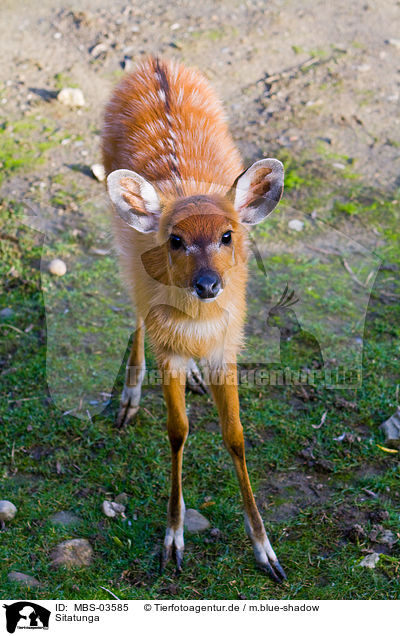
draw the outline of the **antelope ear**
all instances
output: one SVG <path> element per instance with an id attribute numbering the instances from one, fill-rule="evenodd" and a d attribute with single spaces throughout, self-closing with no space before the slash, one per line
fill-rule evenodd
<path id="1" fill-rule="evenodd" d="M 237 180 L 234 204 L 235 209 L 239 211 L 242 223 L 252 224 L 256 224 L 262 221 L 275 208 L 282 196 L 284 183 L 284 169 L 283 165 L 279 160 L 267 158 L 256 162 L 246 171 Z"/>
<path id="2" fill-rule="evenodd" d="M 127 224 L 140 232 L 145 233 L 157 231 L 160 213 L 160 205 L 158 196 L 153 186 L 146 180 L 138 174 L 132 171 L 122 169 L 111 172 L 107 179 L 107 187 L 110 198 L 118 213 Z"/>

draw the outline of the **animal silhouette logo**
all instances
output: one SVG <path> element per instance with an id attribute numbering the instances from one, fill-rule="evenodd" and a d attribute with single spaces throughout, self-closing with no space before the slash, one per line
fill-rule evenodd
<path id="1" fill-rule="evenodd" d="M 6 628 L 8 633 L 13 634 L 16 629 L 48 629 L 49 621 L 51 612 L 45 608 L 35 603 L 28 601 L 20 601 L 8 605 L 6 604 L 3 605 L 6 611 Z"/>
<path id="2" fill-rule="evenodd" d="M 316 369 L 323 368 L 324 364 L 323 358 L 318 340 L 310 333 L 303 329 L 297 317 L 296 313 L 292 307 L 299 302 L 300 298 L 296 298 L 294 290 L 290 291 L 287 283 L 285 288 L 277 304 L 270 309 L 267 320 L 267 326 L 279 329 L 280 333 L 280 351 L 281 363 L 283 367 L 302 369 Z"/>

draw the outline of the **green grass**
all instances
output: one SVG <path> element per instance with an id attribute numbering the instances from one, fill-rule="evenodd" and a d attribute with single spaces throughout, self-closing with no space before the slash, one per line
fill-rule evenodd
<path id="1" fill-rule="evenodd" d="M 398 458 L 377 448 L 384 441 L 378 425 L 396 409 L 396 386 L 399 382 L 399 294 L 398 209 L 396 199 L 349 181 L 327 188 L 321 166 L 287 157 L 289 179 L 285 203 L 309 213 L 317 207 L 324 220 L 349 233 L 358 220 L 380 232 L 378 255 L 391 269 L 379 270 L 366 313 L 362 364 L 363 382 L 358 389 L 329 390 L 321 383 L 306 387 L 306 396 L 299 386 L 241 386 L 240 394 L 249 471 L 260 510 L 273 544 L 288 575 L 288 582 L 277 587 L 256 569 L 250 545 L 244 532 L 239 493 L 230 459 L 221 442 L 215 410 L 208 397 L 187 396 L 191 431 L 185 448 L 184 489 L 186 505 L 202 511 L 221 535 L 187 533 L 184 571 L 178 579 L 170 566 L 161 576 L 158 566 L 164 531 L 169 484 L 169 454 L 164 403 L 157 387 L 146 390 L 135 425 L 119 432 L 114 426 L 115 400 L 102 415 L 93 416 L 101 409 L 100 387 L 111 383 L 120 366 L 131 328 L 131 313 L 119 294 L 118 275 L 113 256 L 91 256 L 90 250 L 108 231 L 90 206 L 80 212 L 83 235 L 78 241 L 67 228 L 51 242 L 17 222 L 19 206 L 6 201 L 0 210 L 2 237 L 0 251 L 1 307 L 12 307 L 13 317 L 0 320 L 0 417 L 2 427 L 0 497 L 13 501 L 19 512 L 0 538 L 0 584 L 3 598 L 31 598 L 32 592 L 6 580 L 9 571 L 15 570 L 36 576 L 43 586 L 35 592 L 35 598 L 108 598 L 101 586 L 111 589 L 120 599 L 148 598 L 227 599 L 244 598 L 343 599 L 399 598 L 399 544 L 371 571 L 357 566 L 372 544 L 368 538 L 353 543 L 346 534 L 349 524 L 360 523 L 369 534 L 377 514 L 385 512 L 381 525 L 398 533 L 400 497 L 400 474 Z M 320 254 L 309 255 L 296 248 L 298 237 L 287 233 L 285 207 L 260 228 L 258 238 L 265 246 L 284 243 L 288 249 L 269 255 L 266 277 L 252 265 L 249 303 L 251 318 L 247 348 L 249 356 L 259 352 L 263 339 L 265 303 L 275 299 L 286 283 L 300 281 L 314 312 L 306 329 L 321 338 L 325 307 L 334 315 L 353 311 L 347 289 L 341 284 L 343 269 L 334 277 Z M 50 552 L 60 541 L 77 537 L 88 538 L 94 550 L 93 565 L 70 572 L 50 568 Z M 70 378 L 73 399 L 91 410 L 92 419 L 63 415 L 62 382 L 58 391 L 57 379 Z M 106 519 L 100 509 L 103 499 L 114 499 L 121 491 L 128 494 L 127 520 Z M 37 262 L 59 256 L 67 262 L 68 273 L 57 281 L 44 272 L 42 280 Z M 52 525 L 49 517 L 59 510 L 71 510 L 82 520 L 72 529 Z M 84 194 L 61 185 L 55 205 L 83 202 Z M 46 334 L 52 336 L 54 354 L 46 371 Z M 309 219 L 305 235 L 315 244 L 319 235 Z M 115 385 L 117 394 L 122 386 L 122 364 Z M 335 200 L 351 201 L 352 208 L 339 207 Z M 314 460 L 307 460 L 304 451 L 311 446 Z M 328 472 L 320 472 L 323 461 L 328 461 Z M 324 411 L 328 413 L 322 428 L 318 428 Z M 343 432 L 348 434 L 344 442 L 335 441 Z M 73 313 L 78 321 L 62 322 Z M 149 367 L 155 363 L 148 349 Z"/>
<path id="2" fill-rule="evenodd" d="M 54 85 L 57 90 L 60 90 L 65 87 L 79 88 L 79 84 L 78 84 L 71 79 L 71 77 L 64 73 L 59 72 L 54 75 Z"/>
<path id="3" fill-rule="evenodd" d="M 45 163 L 47 151 L 59 144 L 63 136 L 59 131 L 57 126 L 53 125 L 42 117 L 37 118 L 32 116 L 28 116 L 21 120 L 3 122 L 0 126 L 0 185 L 7 178 L 11 176 L 16 172 L 22 169 L 29 171 L 36 167 Z"/>

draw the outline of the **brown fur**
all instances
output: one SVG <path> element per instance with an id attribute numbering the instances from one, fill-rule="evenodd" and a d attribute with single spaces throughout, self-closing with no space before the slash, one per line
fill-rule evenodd
<path id="1" fill-rule="evenodd" d="M 163 556 L 166 563 L 175 545 L 177 565 L 180 569 L 183 552 L 183 505 L 181 477 L 183 448 L 189 428 L 185 407 L 186 363 L 192 358 L 203 359 L 219 373 L 218 380 L 211 379 L 211 387 L 219 412 L 224 441 L 232 457 L 238 477 L 244 505 L 247 528 L 259 565 L 271 574 L 270 563 L 278 563 L 269 543 L 255 502 L 246 468 L 242 426 L 240 422 L 236 372 L 236 356 L 242 341 L 247 273 L 247 250 L 246 231 L 231 200 L 230 188 L 244 168 L 228 131 L 220 104 L 206 80 L 198 73 L 174 63 L 148 59 L 132 74 L 125 77 L 117 87 L 106 109 L 103 137 L 103 161 L 107 174 L 121 169 L 134 171 L 153 184 L 159 194 L 161 206 L 157 232 L 142 233 L 133 228 L 115 210 L 113 216 L 114 232 L 122 271 L 133 301 L 138 309 L 139 319 L 129 364 L 141 372 L 144 368 L 144 322 L 163 374 L 163 389 L 168 412 L 167 425 L 172 457 L 171 490 L 168 511 L 168 525 Z M 193 292 L 193 279 L 204 270 L 218 273 L 222 288 L 220 295 L 207 304 Z M 137 215 L 154 215 L 143 202 L 140 183 L 132 175 L 120 179 L 124 199 Z M 136 413 L 140 394 L 139 373 L 124 386 L 137 389 L 134 406 L 129 404 L 129 392 L 122 394 L 119 422 Z M 257 179 L 249 202 L 262 197 L 269 189 L 268 170 L 260 168 L 266 182 L 259 186 Z M 172 249 L 171 234 L 180 236 L 186 249 Z M 232 232 L 232 243 L 224 245 L 220 237 L 228 231 Z"/>
<path id="2" fill-rule="evenodd" d="M 161 193 L 163 208 L 158 236 L 140 234 L 129 226 L 115 213 L 113 221 L 123 274 L 134 301 L 144 319 L 153 346 L 159 358 L 171 350 L 171 326 L 177 334 L 172 347 L 177 356 L 210 358 L 216 343 L 225 342 L 227 359 L 234 358 L 242 341 L 242 326 L 245 312 L 246 258 L 247 249 L 245 232 L 230 201 L 223 197 L 242 169 L 240 158 L 228 131 L 220 104 L 209 85 L 199 73 L 173 63 L 149 59 L 143 63 L 135 73 L 124 78 L 115 90 L 106 110 L 102 145 L 104 166 L 107 174 L 116 169 L 131 169 L 154 183 Z M 231 249 L 222 250 L 211 259 L 210 265 L 220 273 L 225 283 L 224 292 L 215 302 L 208 304 L 182 292 L 196 269 L 207 264 L 203 253 L 196 259 L 191 255 L 172 255 L 173 263 L 169 263 L 165 244 L 171 232 L 179 233 L 194 242 L 201 236 L 205 242 L 219 241 L 222 234 L 229 228 L 234 228 L 233 241 L 235 257 L 233 262 Z M 164 141 L 172 125 L 175 139 L 174 151 L 179 168 L 179 180 L 171 179 L 171 166 L 160 157 L 159 136 L 146 127 L 154 121 L 163 122 L 158 132 Z M 208 332 L 202 338 L 191 325 L 192 320 L 215 323 L 213 337 Z M 164 102 L 156 97 L 161 85 L 154 79 L 161 66 L 163 70 L 163 90 L 168 93 L 168 112 Z M 132 191 L 132 206 L 136 201 L 136 192 Z M 225 333 L 229 316 L 229 334 Z M 180 90 L 183 97 L 178 104 Z"/>

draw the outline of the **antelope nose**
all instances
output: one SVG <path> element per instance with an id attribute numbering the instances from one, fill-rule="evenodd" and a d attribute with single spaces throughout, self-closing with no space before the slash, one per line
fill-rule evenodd
<path id="1" fill-rule="evenodd" d="M 215 298 L 219 292 L 221 288 L 221 281 L 219 276 L 216 272 L 210 271 L 204 271 L 199 273 L 196 277 L 193 282 L 193 286 L 195 291 L 199 298 L 204 299 Z"/>

